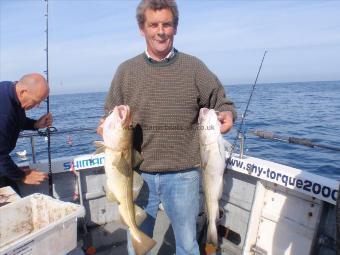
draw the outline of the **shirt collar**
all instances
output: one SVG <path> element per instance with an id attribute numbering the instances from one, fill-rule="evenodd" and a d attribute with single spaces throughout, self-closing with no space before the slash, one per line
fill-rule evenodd
<path id="1" fill-rule="evenodd" d="M 146 48 L 145 53 L 147 57 L 150 61 L 157 62 L 163 62 L 168 61 L 173 58 L 175 54 L 175 50 L 173 46 L 171 50 L 169 53 L 168 53 L 166 57 L 158 61 L 153 59 L 148 52 Z"/>

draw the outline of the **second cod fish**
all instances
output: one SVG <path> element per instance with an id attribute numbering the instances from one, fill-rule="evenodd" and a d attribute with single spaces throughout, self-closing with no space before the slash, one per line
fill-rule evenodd
<path id="1" fill-rule="evenodd" d="M 132 117 L 129 106 L 123 105 L 115 107 L 112 113 L 107 117 L 102 125 L 103 129 L 103 137 L 104 143 L 101 149 L 97 149 L 97 153 L 104 149 L 105 155 L 105 171 L 107 179 L 107 196 L 109 200 L 118 202 L 119 212 L 124 223 L 128 226 L 131 236 L 132 245 L 137 255 L 143 255 L 152 249 L 156 242 L 148 236 L 138 229 L 138 225 L 145 217 L 145 213 L 142 209 L 135 205 L 133 201 L 136 196 L 133 188 L 140 189 L 142 182 L 141 177 L 133 170 L 133 166 L 138 163 L 137 154 L 133 149 L 132 140 L 132 128 L 130 127 L 132 122 Z M 133 187 L 138 185 L 139 188 Z M 100 147 L 97 142 L 97 147 Z M 134 184 L 138 182 L 140 184 Z"/>
<path id="2" fill-rule="evenodd" d="M 220 124 L 214 109 L 201 108 L 200 111 L 198 121 L 200 127 L 199 132 L 200 150 L 202 174 L 202 181 L 205 198 L 205 207 L 208 220 L 207 243 L 211 243 L 217 246 L 218 244 L 218 239 L 216 222 L 219 217 L 219 201 L 221 197 L 223 188 L 223 176 L 226 165 L 225 156 L 226 158 L 226 147 L 230 148 L 230 144 L 225 140 L 223 138 L 220 132 Z"/>

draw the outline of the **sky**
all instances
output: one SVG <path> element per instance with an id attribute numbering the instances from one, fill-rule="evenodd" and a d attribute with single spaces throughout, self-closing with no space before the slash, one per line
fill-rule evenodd
<path id="1" fill-rule="evenodd" d="M 294 0 L 271 1 L 221 0 L 177 0 L 180 15 L 178 29 L 174 44 L 178 50 L 198 57 L 216 74 L 224 85 L 250 84 L 254 82 L 264 51 L 268 51 L 259 78 L 258 83 L 271 83 L 340 80 L 340 1 Z M 113 76 L 119 64 L 145 50 L 145 40 L 140 34 L 135 18 L 135 10 L 139 1 L 129 0 L 122 1 L 114 0 L 49 0 L 49 81 L 52 94 L 108 91 Z M 46 68 L 46 33 L 46 2 L 42 0 L 0 0 L 0 80 L 18 80 L 24 74 L 32 72 L 44 72 Z"/>

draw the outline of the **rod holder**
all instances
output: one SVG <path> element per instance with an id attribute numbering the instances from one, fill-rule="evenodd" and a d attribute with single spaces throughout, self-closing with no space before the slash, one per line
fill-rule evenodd
<path id="1" fill-rule="evenodd" d="M 239 155 L 240 159 L 243 159 L 244 151 L 244 136 L 243 132 L 240 132 L 238 136 L 238 137 L 240 141 L 240 153 Z"/>

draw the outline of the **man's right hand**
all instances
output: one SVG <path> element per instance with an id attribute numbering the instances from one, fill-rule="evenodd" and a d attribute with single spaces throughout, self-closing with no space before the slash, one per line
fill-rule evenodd
<path id="1" fill-rule="evenodd" d="M 49 114 L 46 114 L 42 116 L 35 122 L 34 126 L 36 129 L 45 128 L 51 126 L 53 122 L 53 118 L 51 113 L 47 113 Z"/>
<path id="2" fill-rule="evenodd" d="M 30 169 L 30 170 L 25 171 L 26 176 L 24 177 L 23 182 L 25 184 L 33 185 L 37 185 L 41 184 L 44 180 L 48 179 L 48 175 L 45 173 L 38 171 L 34 169 Z"/>

